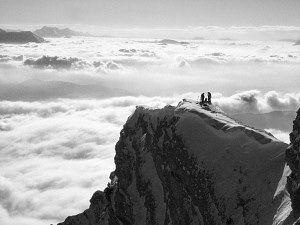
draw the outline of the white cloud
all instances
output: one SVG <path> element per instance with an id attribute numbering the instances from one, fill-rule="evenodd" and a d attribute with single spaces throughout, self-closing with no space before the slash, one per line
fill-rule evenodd
<path id="1" fill-rule="evenodd" d="M 71 69 L 71 68 L 75 69 L 82 68 L 80 69 L 90 66 L 88 63 L 80 59 L 75 57 L 71 57 L 67 58 L 66 57 L 48 56 L 43 55 L 42 57 L 36 59 L 30 58 L 29 58 L 24 61 L 24 65 L 31 66 L 38 68 L 44 68 L 53 69 L 51 68 L 58 69 Z"/>
<path id="2" fill-rule="evenodd" d="M 270 129 L 265 129 L 266 131 L 271 133 L 272 134 L 278 139 L 288 144 L 290 143 L 289 137 L 289 133 L 288 132 L 284 132 L 280 130 Z"/>
<path id="3" fill-rule="evenodd" d="M 298 75 L 300 71 L 299 67 L 300 57 L 298 47 L 289 42 L 222 40 L 189 40 L 189 45 L 159 44 L 157 39 L 129 39 L 107 38 L 77 38 L 67 39 L 50 39 L 50 43 L 22 45 L 4 45 L 5 53 L 5 60 L 9 58 L 7 62 L 0 63 L 0 83 L 18 83 L 29 79 L 48 80 L 58 80 L 80 84 L 101 84 L 111 87 L 124 89 L 136 95 L 168 95 L 200 91 L 206 89 L 228 95 L 240 91 L 256 88 L 265 92 L 273 90 L 284 92 L 289 91 L 294 92 L 299 89 L 296 84 L 300 81 Z M 23 61 L 28 62 L 43 69 L 36 69 L 31 66 L 24 66 L 22 61 L 10 60 L 15 57 L 23 54 Z M 272 76 L 272 85 L 269 84 Z M 286 78 L 282 79 L 283 74 Z"/>
<path id="4" fill-rule="evenodd" d="M 114 170 L 113 158 L 115 153 L 114 148 L 119 136 L 122 126 L 137 104 L 142 103 L 160 107 L 175 100 L 171 98 L 123 97 L 103 100 L 59 100 L 51 102 L 14 102 L 4 101 L 0 102 L 1 119 L 0 126 L 0 151 L 0 213 L 3 224 L 36 224 L 53 223 L 61 221 L 67 216 L 81 211 L 88 207 L 88 201 L 94 191 L 104 189 L 107 183 L 110 172 Z"/>
<path id="5" fill-rule="evenodd" d="M 175 105 L 183 98 L 197 98 L 198 93 L 189 92 L 181 95 L 169 97 L 122 97 L 99 100 L 74 100 L 64 99 L 47 102 L 16 102 L 4 101 L 0 102 L 0 110 L 1 114 L 0 123 L 0 193 L 1 197 L 0 204 L 0 212 L 2 223 L 9 225 L 20 223 L 26 225 L 34 223 L 35 224 L 55 223 L 63 220 L 66 216 L 78 213 L 88 207 L 88 201 L 95 190 L 103 190 L 107 183 L 110 172 L 114 170 L 113 158 L 115 153 L 114 147 L 119 137 L 119 133 L 128 116 L 134 111 L 136 105 L 147 105 L 155 107 L 162 107 L 167 104 Z M 264 94 L 258 91 L 247 91 L 228 97 L 213 92 L 213 102 L 219 104 L 225 111 L 242 112 L 247 109 L 253 113 L 265 109 L 272 109 L 267 100 L 269 96 L 274 96 L 274 92 Z M 281 95 L 277 93 L 279 101 L 288 102 L 287 98 L 298 95 L 293 94 Z M 279 139 L 286 140 L 286 134 L 272 130 Z"/>
<path id="6" fill-rule="evenodd" d="M 217 93 L 215 98 L 213 100 L 214 103 L 222 108 L 226 112 L 230 114 L 247 113 L 261 113 L 273 111 L 296 111 L 300 106 L 300 92 L 283 94 L 275 91 L 271 91 L 266 93 L 262 93 L 261 91 L 255 90 L 249 90 L 251 91 L 246 91 L 238 93 L 228 97 L 225 97 L 221 94 Z"/>

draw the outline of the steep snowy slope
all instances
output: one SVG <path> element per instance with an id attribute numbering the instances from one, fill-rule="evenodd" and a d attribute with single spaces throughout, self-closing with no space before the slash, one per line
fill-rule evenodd
<path id="1" fill-rule="evenodd" d="M 201 106 L 190 100 L 182 100 L 177 107 L 167 106 L 162 109 L 152 109 L 140 106 L 135 111 L 128 119 L 120 134 L 120 138 L 116 146 L 116 154 L 115 158 L 116 170 L 110 175 L 111 181 L 105 190 L 95 192 L 91 200 L 90 208 L 80 215 L 68 217 L 62 224 L 66 225 L 85 224 L 209 224 L 281 224 L 289 216 L 291 209 L 285 188 L 286 181 L 284 171 L 286 145 L 264 131 L 253 129 L 240 124 L 226 115 L 220 110 L 212 106 Z"/>

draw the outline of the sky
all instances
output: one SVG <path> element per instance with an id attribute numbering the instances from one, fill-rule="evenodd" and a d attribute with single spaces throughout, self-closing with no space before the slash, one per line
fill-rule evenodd
<path id="1" fill-rule="evenodd" d="M 78 24 L 102 26 L 106 27 L 139 28 L 179 28 L 191 26 L 219 26 L 223 27 L 234 26 L 300 26 L 300 0 L 242 0 L 244 1 L 236 0 L 191 0 L 187 1 L 179 0 L 116 0 L 43 0 L 0 0 L 0 24 Z"/>

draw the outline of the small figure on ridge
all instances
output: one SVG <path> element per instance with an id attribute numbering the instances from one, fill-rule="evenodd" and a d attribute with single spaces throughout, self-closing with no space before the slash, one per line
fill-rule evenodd
<path id="1" fill-rule="evenodd" d="M 211 94 L 212 93 L 208 92 L 208 104 L 211 104 Z"/>
<path id="2" fill-rule="evenodd" d="M 204 93 L 201 94 L 201 98 L 200 105 L 202 105 L 204 103 L 205 95 Z"/>

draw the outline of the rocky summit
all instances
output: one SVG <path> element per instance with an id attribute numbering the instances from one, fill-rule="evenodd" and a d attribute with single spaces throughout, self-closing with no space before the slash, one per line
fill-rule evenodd
<path id="1" fill-rule="evenodd" d="M 90 207 L 82 213 L 74 216 L 67 217 L 61 225 L 87 225 L 106 224 L 115 225 L 119 224 L 128 225 L 161 224 L 168 225 L 203 224 L 207 225 L 222 224 L 227 225 L 231 224 L 248 225 L 293 224 L 291 202 L 286 188 L 287 176 L 290 171 L 285 164 L 285 151 L 288 146 L 265 131 L 243 125 L 228 116 L 218 108 L 211 105 L 200 105 L 193 101 L 183 99 L 177 107 L 167 106 L 161 109 L 150 108 L 141 106 L 137 107 L 134 113 L 129 117 L 120 134 L 120 138 L 116 145 L 115 165 L 116 169 L 110 175 L 111 181 L 104 191 L 96 191 L 90 201 Z M 295 207 L 299 206 L 298 190 L 293 185 L 292 192 L 297 197 L 292 202 Z M 299 183 L 299 173 L 290 178 Z M 299 136 L 299 125 L 297 133 L 293 133 L 292 137 Z"/>

